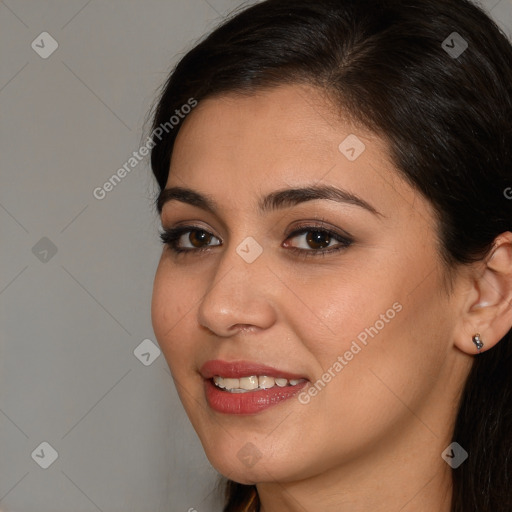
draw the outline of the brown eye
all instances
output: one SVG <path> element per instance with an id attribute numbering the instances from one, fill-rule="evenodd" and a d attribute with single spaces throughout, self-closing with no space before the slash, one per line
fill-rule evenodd
<path id="1" fill-rule="evenodd" d="M 348 234 L 345 236 L 330 230 L 320 228 L 316 226 L 303 226 L 289 235 L 283 246 L 303 257 L 316 256 L 322 256 L 346 249 L 353 243 L 353 239 Z M 294 243 L 290 242 L 295 239 Z"/>
<path id="2" fill-rule="evenodd" d="M 181 227 L 166 229 L 159 235 L 164 244 L 168 245 L 171 250 L 177 253 L 186 252 L 198 252 L 207 250 L 216 245 L 220 245 L 220 243 L 211 243 L 213 239 L 219 240 L 216 237 L 207 231 L 191 226 L 185 226 Z"/>
<path id="3" fill-rule="evenodd" d="M 321 231 L 307 231 L 306 241 L 312 249 L 321 249 L 329 246 L 330 241 L 331 237 L 328 233 Z"/>
<path id="4" fill-rule="evenodd" d="M 211 241 L 212 235 L 205 231 L 199 230 L 190 230 L 188 238 L 193 247 L 200 248 L 203 244 L 207 244 Z"/>
<path id="5" fill-rule="evenodd" d="M 318 229 L 305 228 L 291 234 L 288 239 L 289 240 L 297 239 L 300 244 L 292 246 L 304 250 L 321 250 L 329 246 L 334 241 L 342 242 L 344 240 L 337 236 L 336 236 L 327 231 Z M 290 246 L 289 241 L 286 245 Z"/>

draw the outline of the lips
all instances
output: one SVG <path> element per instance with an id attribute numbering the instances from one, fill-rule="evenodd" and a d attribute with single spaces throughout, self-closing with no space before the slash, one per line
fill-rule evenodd
<path id="1" fill-rule="evenodd" d="M 214 411 L 226 415 L 254 415 L 279 405 L 286 407 L 286 403 L 290 404 L 294 403 L 291 399 L 299 394 L 309 383 L 304 380 L 293 386 L 279 387 L 256 391 L 249 391 L 245 393 L 233 393 L 222 390 L 212 383 L 212 379 L 204 379 L 204 391 L 208 406 Z"/>
<path id="2" fill-rule="evenodd" d="M 284 402 L 291 403 L 290 399 L 298 394 L 310 382 L 305 376 L 254 362 L 246 361 L 235 361 L 211 360 L 202 365 L 200 372 L 204 380 L 204 392 L 209 407 L 216 412 L 229 415 L 248 415 L 260 413 L 267 409 Z M 297 384 L 283 387 L 276 386 L 266 389 L 248 390 L 242 393 L 229 391 L 219 388 L 214 382 L 214 376 L 219 376 L 225 379 L 240 379 L 244 377 L 261 376 L 286 379 L 290 381 L 297 380 Z"/>
<path id="3" fill-rule="evenodd" d="M 308 380 L 306 376 L 289 372 L 258 363 L 246 361 L 234 361 L 230 362 L 221 360 L 210 360 L 203 364 L 200 369 L 200 373 L 204 379 L 210 379 L 217 375 L 226 378 L 238 378 L 247 377 L 255 375 L 260 376 L 267 376 L 277 378 L 284 378 L 288 380 L 294 380 L 304 379 Z"/>

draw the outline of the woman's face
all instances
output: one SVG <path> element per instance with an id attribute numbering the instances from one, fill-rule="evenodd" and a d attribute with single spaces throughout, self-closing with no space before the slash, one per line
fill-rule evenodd
<path id="1" fill-rule="evenodd" d="M 438 436 L 443 449 L 450 441 L 442 437 L 455 414 L 454 403 L 463 375 L 454 361 L 458 355 L 451 342 L 458 308 L 445 290 L 433 211 L 428 202 L 400 178 L 381 138 L 338 117 L 319 90 L 289 84 L 250 96 L 229 95 L 202 101 L 184 122 L 176 141 L 166 188 L 188 188 L 215 203 L 213 211 L 170 196 L 163 205 L 161 218 L 164 229 L 193 225 L 176 239 L 177 247 L 194 252 L 174 253 L 168 245 L 164 248 L 155 278 L 152 311 L 153 328 L 173 376 L 181 400 L 212 465 L 223 474 L 239 482 L 291 481 L 310 477 L 392 451 L 399 444 L 407 443 L 407 457 L 413 458 L 423 444 Z M 308 187 L 329 187 L 339 190 L 338 200 L 298 193 L 279 202 L 266 201 L 264 210 L 259 209 L 264 197 L 277 192 Z M 218 382 L 226 387 L 274 387 L 235 393 L 215 387 L 209 377 L 216 374 L 232 379 Z M 274 375 L 307 379 L 294 385 L 264 378 L 273 372 L 257 366 L 274 368 Z M 255 363 L 255 368 L 242 364 L 204 367 L 206 362 Z"/>

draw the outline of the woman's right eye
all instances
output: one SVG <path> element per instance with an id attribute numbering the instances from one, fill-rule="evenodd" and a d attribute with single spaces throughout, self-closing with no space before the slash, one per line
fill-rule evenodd
<path id="1" fill-rule="evenodd" d="M 204 229 L 192 226 L 182 226 L 177 228 L 164 229 L 160 234 L 160 238 L 163 243 L 169 246 L 172 251 L 178 253 L 195 252 L 208 250 L 211 246 L 203 247 L 199 246 L 204 243 L 209 243 L 212 239 L 216 237 Z M 180 242 L 183 237 L 192 245 L 189 247 L 183 247 Z M 189 237 L 184 237 L 187 233 Z M 199 247 L 195 245 L 197 243 Z"/>

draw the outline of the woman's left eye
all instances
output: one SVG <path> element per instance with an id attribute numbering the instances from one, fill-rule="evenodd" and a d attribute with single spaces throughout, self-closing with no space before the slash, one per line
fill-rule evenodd
<path id="1" fill-rule="evenodd" d="M 344 249 L 350 246 L 354 241 L 348 237 L 331 231 L 312 226 L 308 227 L 307 226 L 296 230 L 288 236 L 287 240 L 292 240 L 295 238 L 302 238 L 303 242 L 302 247 L 294 247 L 285 242 L 285 247 L 289 247 L 293 252 L 301 253 L 305 256 L 309 256 L 324 255 Z M 337 244 L 332 245 L 332 242 L 337 242 Z"/>
<path id="2" fill-rule="evenodd" d="M 354 241 L 348 236 L 340 234 L 330 230 L 313 226 L 303 226 L 288 235 L 283 246 L 296 253 L 306 257 L 312 256 L 323 255 L 348 248 Z M 160 235 L 161 241 L 165 244 L 175 253 L 194 253 L 207 251 L 213 246 L 200 247 L 204 243 L 208 244 L 213 239 L 219 239 L 207 231 L 201 228 L 192 226 L 182 226 L 177 228 L 165 229 Z M 287 241 L 302 238 L 302 247 L 293 246 Z M 183 237 L 191 246 L 183 247 L 181 240 Z M 214 246 L 221 245 L 221 242 L 213 245 Z M 332 242 L 339 242 L 333 245 Z"/>

